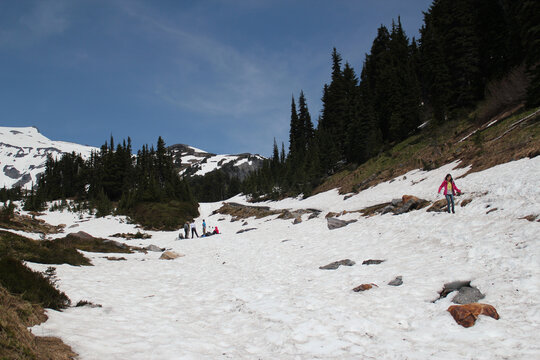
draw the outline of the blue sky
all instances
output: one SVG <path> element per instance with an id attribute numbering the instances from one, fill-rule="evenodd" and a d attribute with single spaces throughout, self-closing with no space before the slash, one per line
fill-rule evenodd
<path id="1" fill-rule="evenodd" d="M 117 140 L 131 136 L 135 149 L 146 143 L 154 143 L 161 135 L 167 144 L 184 143 L 215 153 L 234 153 L 249 152 L 270 155 L 273 137 L 287 144 L 291 97 L 304 90 L 313 120 L 318 118 L 323 85 L 330 79 L 330 56 L 333 46 L 359 72 L 380 24 L 388 25 L 399 16 L 409 37 L 416 36 L 431 0 L 337 0 L 333 1 L 229 0 L 163 0 L 149 1 L 107 0 L 0 0 L 0 126 L 36 126 L 48 138 L 99 146 L 112 134 Z"/>

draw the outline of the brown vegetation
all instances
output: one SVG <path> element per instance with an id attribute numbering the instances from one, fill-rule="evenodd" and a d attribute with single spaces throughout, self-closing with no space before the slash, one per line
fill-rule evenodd
<path id="1" fill-rule="evenodd" d="M 313 193 L 319 193 L 339 187 L 341 194 L 356 193 L 385 181 L 389 181 L 414 169 L 431 170 L 443 165 L 457 160 L 461 160 L 459 167 L 471 166 L 469 173 L 483 170 L 507 162 L 527 157 L 534 157 L 540 155 L 540 113 L 538 109 L 522 111 L 520 104 L 512 108 L 503 111 L 483 124 L 479 125 L 476 117 L 472 114 L 472 119 L 465 119 L 459 122 L 435 125 L 429 130 L 409 138 L 383 153 L 352 170 L 344 170 L 326 179 Z"/>
<path id="2" fill-rule="evenodd" d="M 21 359 L 54 360 L 74 359 L 77 354 L 72 351 L 70 347 L 63 343 L 60 339 L 49 337 L 35 337 L 27 328 L 41 323 L 47 319 L 43 309 L 40 306 L 31 304 L 23 300 L 18 296 L 12 295 L 0 286 L 0 358 L 17 360 Z"/>
<path id="3" fill-rule="evenodd" d="M 56 226 L 48 224 L 44 220 L 35 218 L 35 216 L 22 215 L 15 213 L 8 221 L 0 219 L 0 227 L 6 229 L 16 230 L 35 233 L 51 234 L 55 234 L 60 233 L 64 231 L 65 225 L 63 224 Z"/>

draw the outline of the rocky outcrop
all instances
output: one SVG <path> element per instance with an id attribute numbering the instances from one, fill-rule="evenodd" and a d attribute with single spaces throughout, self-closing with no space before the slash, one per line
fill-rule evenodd
<path id="1" fill-rule="evenodd" d="M 491 305 L 487 304 L 475 303 L 463 305 L 454 305 L 450 306 L 447 310 L 452 316 L 457 323 L 462 326 L 467 328 L 473 326 L 480 315 L 486 315 L 498 320 L 500 317 L 495 308 Z"/>
<path id="2" fill-rule="evenodd" d="M 232 221 L 237 221 L 253 217 L 258 218 L 262 218 L 270 216 L 277 215 L 279 219 L 288 220 L 294 219 L 297 223 L 301 222 L 301 216 L 305 214 L 310 214 L 310 219 L 317 217 L 320 213 L 320 210 L 314 209 L 301 209 L 297 210 L 281 209 L 270 209 L 270 207 L 264 206 L 256 206 L 240 204 L 232 202 L 224 202 L 221 207 L 213 212 L 212 215 L 217 214 L 232 215 Z"/>
<path id="3" fill-rule="evenodd" d="M 390 202 L 378 204 L 367 208 L 365 208 L 359 211 L 363 216 L 371 216 L 379 214 L 384 214 L 391 213 L 395 215 L 399 215 L 413 210 L 418 210 L 423 208 L 429 205 L 431 203 L 429 201 L 410 195 L 403 195 L 401 199 L 394 199 Z"/>

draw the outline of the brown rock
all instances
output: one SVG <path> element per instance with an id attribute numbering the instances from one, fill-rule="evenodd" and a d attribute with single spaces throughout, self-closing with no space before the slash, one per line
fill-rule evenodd
<path id="1" fill-rule="evenodd" d="M 363 284 L 358 286 L 353 289 L 354 292 L 359 292 L 368 290 L 372 288 L 374 287 L 372 286 L 379 287 L 375 284 L 372 283 L 368 284 Z"/>
<path id="2" fill-rule="evenodd" d="M 185 256 L 184 254 L 180 254 L 172 251 L 165 251 L 160 257 L 160 259 L 167 260 L 172 260 L 181 257 Z"/>
<path id="3" fill-rule="evenodd" d="M 415 196 L 409 195 L 403 195 L 402 197 L 402 201 L 404 204 L 411 200 L 413 200 L 415 202 L 420 202 L 420 199 Z"/>
<path id="4" fill-rule="evenodd" d="M 467 328 L 473 326 L 478 316 L 482 314 L 493 318 L 497 320 L 500 318 L 495 308 L 491 305 L 487 304 L 475 303 L 460 305 L 452 305 L 447 309 L 453 317 L 456 322 L 460 325 Z"/>
<path id="5" fill-rule="evenodd" d="M 469 204 L 472 200 L 473 199 L 468 198 L 470 199 L 463 199 L 465 200 L 461 201 L 460 206 L 463 207 L 464 207 Z"/>

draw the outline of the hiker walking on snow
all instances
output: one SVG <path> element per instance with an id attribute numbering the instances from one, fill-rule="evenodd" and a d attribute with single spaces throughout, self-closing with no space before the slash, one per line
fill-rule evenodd
<path id="1" fill-rule="evenodd" d="M 195 234 L 198 238 L 199 236 L 196 229 L 195 221 L 194 220 L 191 224 L 191 231 L 192 237 L 193 239 Z"/>
<path id="2" fill-rule="evenodd" d="M 456 191 L 459 195 L 462 191 L 458 189 L 453 180 L 451 175 L 447 174 L 444 180 L 439 188 L 438 192 L 439 194 L 444 187 L 444 194 L 446 198 L 448 207 L 448 213 L 453 212 L 451 213 L 455 213 L 454 208 L 454 196 L 456 195 Z"/>
<path id="3" fill-rule="evenodd" d="M 202 231 L 203 237 L 206 233 L 206 223 L 204 219 L 203 218 L 202 227 L 203 230 Z"/>

